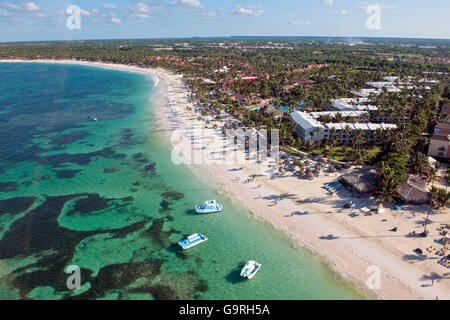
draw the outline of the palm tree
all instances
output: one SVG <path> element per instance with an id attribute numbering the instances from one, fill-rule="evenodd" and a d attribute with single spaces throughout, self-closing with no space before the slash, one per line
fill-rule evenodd
<path id="1" fill-rule="evenodd" d="M 414 173 L 418 175 L 422 175 L 424 171 L 428 164 L 427 158 L 425 154 L 418 152 L 420 153 L 417 153 L 416 157 L 413 158 L 411 162 L 411 168 Z"/>
<path id="2" fill-rule="evenodd" d="M 434 182 L 440 181 L 439 180 L 439 178 L 437 174 L 438 173 L 436 168 L 432 167 L 427 173 L 427 174 L 429 181 L 430 182 L 432 183 L 432 187 L 434 186 Z"/>
<path id="3" fill-rule="evenodd" d="M 431 190 L 433 201 L 438 209 L 443 208 L 447 207 L 446 206 L 450 201 L 450 192 L 448 192 L 444 189 L 438 188 L 433 186 Z"/>
<path id="4" fill-rule="evenodd" d="M 379 179 L 378 182 L 378 189 L 376 195 L 380 200 L 379 204 L 382 205 L 386 201 L 392 200 L 394 194 L 395 194 L 397 186 L 392 169 L 384 162 L 381 162 L 380 167 L 378 170 Z"/>
<path id="5" fill-rule="evenodd" d="M 357 163 L 360 163 L 361 159 L 362 159 L 361 146 L 365 142 L 365 138 L 366 136 L 364 131 L 359 129 L 358 129 L 355 136 L 354 135 L 353 145 L 354 147 L 357 146 L 357 150 L 355 156 Z"/>

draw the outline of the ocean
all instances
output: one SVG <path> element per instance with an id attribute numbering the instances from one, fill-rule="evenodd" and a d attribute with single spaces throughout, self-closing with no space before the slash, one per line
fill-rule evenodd
<path id="1" fill-rule="evenodd" d="M 153 81 L 141 74 L 86 66 L 34 63 L 0 63 L 0 299 L 289 299 L 366 299 L 362 292 L 342 279 L 308 251 L 296 247 L 292 241 L 269 225 L 253 217 L 225 193 L 204 181 L 186 167 L 172 164 L 170 145 L 154 125 L 154 105 L 148 101 L 155 92 Z M 226 207 L 224 213 L 198 216 L 192 208 L 208 199 L 216 199 Z M 192 233 L 203 233 L 209 236 L 209 241 L 187 251 L 181 251 L 175 244 Z M 239 276 L 240 268 L 249 260 L 256 260 L 263 264 L 255 279 L 243 282 Z M 67 286 L 69 266 L 76 266 L 80 272 L 80 288 L 71 290 Z"/>

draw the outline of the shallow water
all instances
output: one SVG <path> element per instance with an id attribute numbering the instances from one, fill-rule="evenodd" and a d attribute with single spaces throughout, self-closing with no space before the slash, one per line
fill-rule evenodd
<path id="1" fill-rule="evenodd" d="M 156 131 L 153 122 L 153 107 L 148 101 L 154 91 L 152 82 L 143 75 L 84 66 L 6 63 L 0 66 L 0 299 L 32 298 L 37 299 L 359 299 L 365 297 L 353 287 L 339 279 L 308 252 L 294 247 L 289 239 L 241 209 L 225 194 L 201 182 L 188 168 L 171 164 L 169 147 Z M 226 211 L 215 215 L 196 215 L 191 208 L 207 199 L 214 199 L 224 204 Z M 210 237 L 208 242 L 182 253 L 175 244 L 184 237 L 197 232 L 204 233 Z M 249 259 L 258 260 L 264 266 L 252 281 L 240 281 L 239 270 Z M 69 291 L 65 283 L 69 275 L 64 272 L 70 264 L 81 267 L 81 289 Z M 89 120 L 95 115 L 100 121 Z"/>

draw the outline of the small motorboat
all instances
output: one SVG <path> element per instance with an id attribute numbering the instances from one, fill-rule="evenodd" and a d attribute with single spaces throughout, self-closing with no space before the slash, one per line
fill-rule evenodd
<path id="1" fill-rule="evenodd" d="M 178 243 L 179 246 L 184 250 L 186 250 L 194 247 L 208 240 L 208 237 L 202 234 L 194 234 L 179 242 Z"/>
<path id="2" fill-rule="evenodd" d="M 88 118 L 93 121 L 97 122 L 98 120 L 96 116 L 90 115 Z"/>
<path id="3" fill-rule="evenodd" d="M 258 272 L 262 265 L 259 263 L 255 261 L 249 261 L 242 269 L 240 275 L 243 278 L 252 279 L 256 274 Z"/>
<path id="4" fill-rule="evenodd" d="M 223 206 L 219 204 L 217 204 L 216 200 L 209 200 L 211 201 L 206 201 L 203 205 L 199 206 L 195 206 L 197 207 L 195 209 L 197 213 L 202 214 L 206 214 L 218 212 L 222 212 L 223 210 Z"/>

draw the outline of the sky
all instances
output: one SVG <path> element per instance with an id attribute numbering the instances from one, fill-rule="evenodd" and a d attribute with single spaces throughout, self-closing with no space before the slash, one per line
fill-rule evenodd
<path id="1" fill-rule="evenodd" d="M 312 36 L 431 38 L 450 39 L 450 0 L 391 0 L 371 1 L 349 0 L 36 0 L 32 1 L 24 0 L 0 0 L 0 42 L 15 41 L 72 40 L 103 39 L 123 39 L 205 37 L 240 36 Z"/>

